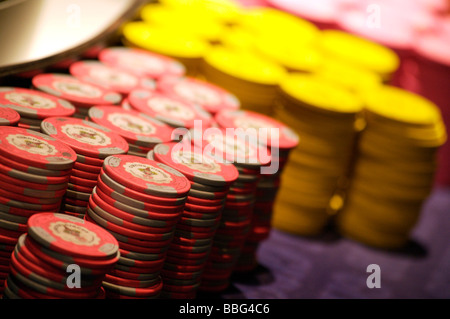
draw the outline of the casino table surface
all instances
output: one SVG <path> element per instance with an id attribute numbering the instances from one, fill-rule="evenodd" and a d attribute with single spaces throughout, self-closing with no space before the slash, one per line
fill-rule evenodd
<path id="1" fill-rule="evenodd" d="M 258 253 L 260 265 L 252 273 L 233 277 L 232 285 L 218 297 L 224 299 L 445 299 L 450 298 L 450 245 L 450 221 L 448 214 L 450 207 L 450 188 L 436 188 L 424 204 L 420 219 L 413 230 L 409 245 L 401 251 L 393 252 L 372 248 L 336 235 L 331 231 L 320 238 L 315 239 L 295 236 L 273 229 L 269 238 L 261 244 Z M 367 265 L 376 264 L 380 266 L 380 278 L 381 288 L 368 288 L 366 282 L 372 272 L 367 272 Z M 198 298 L 210 298 L 213 296 L 200 294 Z"/>

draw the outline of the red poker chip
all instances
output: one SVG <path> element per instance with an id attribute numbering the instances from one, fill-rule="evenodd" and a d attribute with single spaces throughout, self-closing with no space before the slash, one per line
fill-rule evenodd
<path id="1" fill-rule="evenodd" d="M 7 106 L 0 104 L 0 126 L 16 126 L 20 119 L 20 115 L 18 112 L 11 108 Z M 0 92 L 0 97 L 1 95 L 1 90 Z M 1 99 L 0 102 L 1 104 Z"/>
<path id="2" fill-rule="evenodd" d="M 165 220 L 155 220 L 151 218 L 152 211 L 146 211 L 136 210 L 135 208 L 131 207 L 135 212 L 139 212 L 139 214 L 122 210 L 122 206 L 114 204 L 118 202 L 107 200 L 108 196 L 102 195 L 102 193 L 99 189 L 95 189 L 91 197 L 94 204 L 98 206 L 102 209 L 115 216 L 128 222 L 134 223 L 145 226 L 153 227 L 167 228 L 174 227 L 177 222 L 179 217 L 181 213 L 174 215 L 169 215 L 169 217 L 176 216 L 171 220 L 168 218 Z"/>
<path id="3" fill-rule="evenodd" d="M 20 202 L 28 203 L 32 204 L 47 205 L 59 204 L 62 198 L 60 197 L 47 198 L 37 197 L 32 197 L 27 195 L 23 195 L 16 193 L 7 191 L 1 188 L 0 189 L 0 196 L 14 200 Z"/>
<path id="4" fill-rule="evenodd" d="M 114 193 L 110 192 L 111 188 L 115 192 L 120 194 L 133 200 L 137 200 L 139 202 L 143 202 L 151 204 L 167 206 L 175 206 L 184 205 L 187 197 L 180 197 L 176 198 L 155 196 L 136 191 L 121 184 L 116 181 L 110 177 L 102 170 L 98 182 L 99 188 L 103 186 L 107 186 L 109 188 L 102 188 L 109 196 L 113 197 Z M 139 205 L 139 203 L 134 203 L 135 207 Z M 166 219 L 167 217 L 162 216 L 163 219 Z"/>
<path id="5" fill-rule="evenodd" d="M 186 210 L 184 211 L 183 212 L 182 217 L 193 219 L 205 220 L 209 220 L 219 218 L 223 215 L 222 214 L 221 212 L 217 213 L 211 213 L 197 212 L 193 212 Z"/>
<path id="6" fill-rule="evenodd" d="M 76 153 L 67 145 L 45 134 L 16 127 L 11 127 L 3 127 L 0 133 L 0 154 L 5 157 L 16 161 L 20 163 L 40 168 L 56 170 L 62 170 L 71 169 L 76 159 Z"/>
<path id="7" fill-rule="evenodd" d="M 92 259 L 80 257 L 74 257 L 51 250 L 46 248 L 42 246 L 31 238 L 27 237 L 25 240 L 25 245 L 34 253 L 38 251 L 47 256 L 53 258 L 66 264 L 76 264 L 83 268 L 106 272 L 117 262 L 120 255 L 119 252 L 114 256 L 110 258 L 106 259 Z"/>
<path id="8" fill-rule="evenodd" d="M 72 256 L 90 259 L 105 259 L 114 258 L 118 251 L 118 242 L 114 237 L 102 228 L 94 224 L 81 219 L 61 214 L 49 213 L 44 213 L 31 216 L 28 221 L 28 232 L 31 237 L 45 247 L 52 250 Z"/>
<path id="9" fill-rule="evenodd" d="M 84 82 L 90 83 L 101 86 L 110 90 L 121 94 L 125 96 L 134 89 L 140 88 L 154 90 L 156 87 L 155 81 L 144 77 L 139 77 L 134 74 L 107 65 L 95 60 L 81 60 L 83 61 L 78 61 L 70 65 L 69 70 L 70 74 Z"/>
<path id="10" fill-rule="evenodd" d="M 119 241 L 117 242 L 122 242 L 142 247 L 149 247 L 153 248 L 162 247 L 166 247 L 172 240 L 172 238 L 171 238 L 164 240 L 157 239 L 153 241 L 145 240 L 143 240 L 136 238 L 129 237 L 125 235 L 115 232 L 111 230 L 107 230 Z M 84 219 L 93 223 L 97 223 L 87 214 L 85 214 Z"/>
<path id="11" fill-rule="evenodd" d="M 133 214 L 139 217 L 148 218 L 154 220 L 153 224 L 168 225 L 167 223 L 172 224 L 179 218 L 184 207 L 184 205 L 173 206 L 159 205 L 132 199 L 112 190 L 106 186 L 101 180 L 97 185 L 96 192 L 101 199 L 110 205 L 127 213 Z"/>
<path id="12" fill-rule="evenodd" d="M 182 245 L 174 243 L 172 243 L 169 247 L 169 251 L 171 252 L 190 253 L 205 253 L 210 251 L 211 249 L 211 243 L 210 245 L 202 246 L 192 246 Z"/>
<path id="13" fill-rule="evenodd" d="M 146 76 L 155 79 L 157 79 L 163 76 L 182 76 L 186 73 L 186 69 L 183 64 L 171 58 L 145 50 L 135 48 L 121 47 L 108 47 L 99 52 L 98 59 L 105 64 L 115 68 L 126 70 L 140 76 Z"/>
<path id="14" fill-rule="evenodd" d="M 213 238 L 198 239 L 186 238 L 178 235 L 173 237 L 172 243 L 176 244 L 192 246 L 203 246 L 212 244 L 213 240 Z"/>
<path id="15" fill-rule="evenodd" d="M 154 285 L 149 287 L 143 288 L 139 288 L 127 287 L 113 284 L 106 281 L 103 282 L 103 287 L 107 292 L 110 291 L 117 294 L 134 297 L 149 297 L 158 295 L 163 287 L 163 283 L 161 279 Z"/>
<path id="16" fill-rule="evenodd" d="M 216 206 L 211 206 L 197 205 L 193 204 L 188 200 L 187 199 L 185 206 L 185 210 L 191 211 L 192 212 L 211 213 L 217 213 L 222 211 L 224 207 L 224 204 Z"/>
<path id="17" fill-rule="evenodd" d="M 206 154 L 201 149 L 194 147 L 187 147 L 181 143 L 165 143 L 156 145 L 153 151 L 155 159 L 179 171 L 192 181 L 196 183 L 222 187 L 229 185 L 235 181 L 238 176 L 238 172 L 233 164 L 222 163 L 215 160 Z"/>
<path id="18" fill-rule="evenodd" d="M 65 194 L 65 190 L 64 189 L 56 191 L 53 191 L 39 190 L 27 188 L 17 185 L 7 183 L 0 180 L 0 188 L 8 190 L 14 193 L 23 195 L 31 197 L 44 198 L 60 198 Z"/>
<path id="19" fill-rule="evenodd" d="M 153 227 L 139 224 L 125 220 L 112 213 L 108 212 L 95 202 L 95 193 L 89 200 L 88 206 L 95 214 L 109 222 L 126 228 L 130 230 L 139 232 L 160 234 L 167 233 L 173 230 L 175 226 L 163 227 Z"/>
<path id="20" fill-rule="evenodd" d="M 94 187 L 88 187 L 90 186 L 85 187 L 75 184 L 68 183 L 68 190 L 73 190 L 79 192 L 90 194 L 92 191 Z"/>
<path id="21" fill-rule="evenodd" d="M 49 212 L 57 211 L 59 207 L 60 203 L 54 204 L 35 204 L 18 201 L 8 198 L 1 196 L 0 197 L 0 204 L 26 210 L 43 211 L 51 211 Z"/>
<path id="22" fill-rule="evenodd" d="M 164 256 L 158 259 L 150 261 L 146 261 L 134 259 L 129 258 L 121 256 L 118 262 L 116 263 L 123 265 L 131 267 L 152 268 L 156 267 L 158 265 L 163 266 L 164 260 Z"/>
<path id="23" fill-rule="evenodd" d="M 172 238 L 173 234 L 172 232 L 162 233 L 147 233 L 133 230 L 117 225 L 102 218 L 91 209 L 89 207 L 87 210 L 87 215 L 94 221 L 104 228 L 110 230 L 119 234 L 125 236 L 132 238 L 139 239 L 143 241 L 164 241 Z"/>
<path id="24" fill-rule="evenodd" d="M 72 291 L 58 290 L 58 289 L 45 286 L 33 280 L 28 278 L 19 271 L 13 266 L 11 266 L 11 275 L 25 286 L 40 293 L 45 295 L 59 298 L 70 299 L 90 299 L 95 297 L 99 293 L 95 290 L 88 292 L 79 292 L 78 290 Z"/>
<path id="25" fill-rule="evenodd" d="M 59 190 L 64 188 L 62 185 L 68 182 L 70 175 L 64 176 L 43 176 L 31 174 L 16 170 L 8 167 L 0 163 L 0 174 L 5 175 L 16 180 L 20 180 L 18 185 L 23 186 L 29 184 L 29 185 L 40 184 L 35 186 L 36 189 L 46 190 L 57 189 Z M 59 184 L 56 186 L 51 186 L 54 184 Z M 34 188 L 30 186 L 29 188 Z"/>
<path id="26" fill-rule="evenodd" d="M 138 111 L 148 115 L 160 121 L 168 124 L 174 127 L 193 128 L 196 121 L 201 121 L 203 126 L 208 127 L 212 119 L 211 115 L 196 104 L 189 102 L 173 96 L 166 95 L 156 91 L 138 90 L 134 90 L 129 94 L 127 99 L 132 108 Z"/>
<path id="27" fill-rule="evenodd" d="M 151 275 L 155 274 L 159 274 L 161 270 L 164 263 L 164 261 L 160 261 L 157 263 L 155 263 L 155 266 L 147 268 L 143 267 L 130 267 L 125 265 L 117 264 L 115 266 L 114 270 L 117 270 L 129 273 L 132 275 L 147 275 L 151 274 Z"/>
<path id="28" fill-rule="evenodd" d="M 210 200 L 189 196 L 188 195 L 186 203 L 190 203 L 192 205 L 209 206 L 207 205 L 216 206 L 222 206 L 225 204 L 226 198 Z"/>
<path id="29" fill-rule="evenodd" d="M 221 193 L 229 191 L 230 187 L 231 186 L 220 187 L 203 184 L 196 183 L 191 181 L 191 189 L 204 192 Z M 237 182 L 235 182 L 231 185 L 233 185 Z"/>
<path id="30" fill-rule="evenodd" d="M 175 231 L 174 237 L 178 237 L 177 236 L 189 239 L 209 239 L 213 238 L 216 231 L 216 230 L 211 231 L 207 232 L 200 232 L 192 231 L 188 229 L 187 230 L 181 229 L 177 227 Z"/>
<path id="31" fill-rule="evenodd" d="M 80 154 L 77 154 L 77 162 L 88 165 L 90 165 L 100 167 L 104 166 L 103 165 L 103 159 L 96 158 L 87 156 L 84 156 Z"/>
<path id="32" fill-rule="evenodd" d="M 123 279 L 140 280 L 149 280 L 157 278 L 159 275 L 160 270 L 155 271 L 154 273 L 150 272 L 146 273 L 136 273 L 125 271 L 120 270 L 120 269 L 115 268 L 110 271 L 110 274 L 116 277 L 125 278 Z"/>
<path id="33" fill-rule="evenodd" d="M 168 245 L 160 247 L 143 247 L 123 242 L 119 241 L 119 244 L 120 248 L 131 251 L 141 253 L 148 253 L 150 254 L 163 252 L 167 251 L 168 247 Z"/>
<path id="34" fill-rule="evenodd" d="M 258 142 L 273 148 L 278 148 L 283 150 L 295 148 L 299 142 L 299 137 L 294 131 L 284 124 L 264 114 L 258 113 L 253 111 L 243 110 L 231 111 L 233 110 L 223 110 L 216 114 L 214 118 L 215 120 L 221 128 L 240 128 L 249 132 L 253 129 L 254 136 L 258 138 Z M 266 133 L 267 139 L 263 140 L 263 135 L 260 134 L 260 129 L 268 129 Z"/>
<path id="35" fill-rule="evenodd" d="M 165 262 L 164 267 L 164 271 L 169 271 L 183 273 L 194 273 L 199 272 L 204 270 L 206 264 L 194 265 L 181 265 L 183 264 Z"/>
<path id="36" fill-rule="evenodd" d="M 190 232 L 196 232 L 200 233 L 201 232 L 208 233 L 215 232 L 217 229 L 219 225 L 217 221 L 217 224 L 213 226 L 203 226 L 205 227 L 199 226 L 195 226 L 186 224 L 180 221 L 177 225 L 176 229 L 178 230 L 182 230 Z"/>
<path id="37" fill-rule="evenodd" d="M 180 258 L 192 259 L 201 260 L 208 257 L 209 253 L 209 251 L 208 251 L 197 253 L 188 252 L 175 250 L 173 249 L 169 249 L 167 252 L 167 256 L 173 257 Z"/>
<path id="38" fill-rule="evenodd" d="M 77 199 L 72 198 L 66 195 L 66 197 L 64 197 L 63 202 L 68 204 L 70 205 L 82 207 L 87 207 L 88 203 L 88 201 Z"/>
<path id="39" fill-rule="evenodd" d="M 192 286 L 199 284 L 200 284 L 201 279 L 200 278 L 194 279 L 188 279 L 172 278 L 161 274 L 161 276 L 163 279 L 164 285 L 177 286 L 181 287 Z"/>
<path id="40" fill-rule="evenodd" d="M 128 151 L 128 142 L 119 135 L 106 128 L 92 122 L 76 118 L 60 117 L 53 117 L 43 120 L 41 127 L 45 133 L 65 143 L 78 153 L 87 157 L 91 157 L 103 159 L 111 155 L 124 154 Z"/>
<path id="41" fill-rule="evenodd" d="M 87 172 L 94 174 L 99 174 L 101 170 L 101 167 L 99 166 L 90 165 L 81 163 L 79 162 L 75 162 L 72 168 L 80 171 Z"/>
<path id="42" fill-rule="evenodd" d="M 42 274 L 35 272 L 36 268 L 27 268 L 34 265 L 30 263 L 25 264 L 26 260 L 25 261 L 22 257 L 21 261 L 14 255 L 12 255 L 11 262 L 12 266 L 19 272 L 23 275 L 44 285 L 52 288 L 64 291 L 77 291 L 77 293 L 89 293 L 93 291 L 98 289 L 99 285 L 101 282 L 94 285 L 87 285 L 85 284 L 81 287 L 74 290 L 68 287 L 66 279 L 56 281 L 48 277 L 48 272 L 45 272 Z"/>
<path id="43" fill-rule="evenodd" d="M 221 110 L 236 110 L 240 108 L 240 101 L 236 96 L 222 88 L 214 84 L 191 77 L 182 77 L 166 76 L 159 79 L 157 85 L 158 90 L 168 95 L 172 95 L 199 105 L 207 111 L 214 114 Z"/>
<path id="44" fill-rule="evenodd" d="M 143 113 L 133 110 L 127 110 L 118 107 L 104 106 L 94 106 L 89 109 L 89 118 L 94 122 L 108 128 L 123 137 L 129 143 L 138 148 L 140 146 L 148 149 L 142 150 L 143 151 L 148 152 L 152 146 L 159 143 L 170 142 L 172 139 L 172 134 L 173 128 L 168 125 L 153 118 Z M 132 146 L 130 146 L 130 150 L 132 150 Z"/>
<path id="45" fill-rule="evenodd" d="M 36 90 L 14 87 L 0 87 L 0 109 L 7 107 L 12 109 L 19 114 L 19 117 L 37 119 L 42 119 L 53 116 L 72 116 L 75 111 L 75 107 L 69 102 L 53 95 Z"/>
<path id="46" fill-rule="evenodd" d="M 107 175 L 115 180 L 119 183 L 136 191 L 155 196 L 170 197 L 182 197 L 186 196 L 190 188 L 189 180 L 179 172 L 161 163 L 144 158 L 128 155 L 109 156 L 105 161 L 103 169 Z"/>
<path id="47" fill-rule="evenodd" d="M 98 174 L 83 171 L 73 168 L 72 171 L 72 176 L 76 177 L 91 180 L 95 180 L 95 182 L 98 178 Z"/>
<path id="48" fill-rule="evenodd" d="M 73 185 L 78 185 L 91 188 L 95 187 L 97 185 L 97 181 L 93 180 L 86 179 L 74 176 L 70 176 L 69 180 L 67 181 Z"/>
<path id="49" fill-rule="evenodd" d="M 45 73 L 37 75 L 32 78 L 32 83 L 35 88 L 46 93 L 53 95 L 70 102 L 76 107 L 87 108 L 93 105 L 113 105 L 118 104 L 122 101 L 122 96 L 116 92 L 98 85 L 94 85 L 88 82 L 82 81 L 70 75 L 53 73 Z"/>
<path id="50" fill-rule="evenodd" d="M 143 288 L 151 286 L 155 284 L 160 280 L 158 277 L 154 279 L 150 280 L 135 280 L 127 278 L 123 278 L 110 274 L 106 274 L 104 279 L 106 282 L 127 287 L 139 288 Z"/>
<path id="51" fill-rule="evenodd" d="M 38 168 L 24 164 L 23 164 L 0 155 L 0 164 L 10 168 L 31 174 L 39 175 L 44 176 L 50 176 L 59 177 L 66 176 L 70 175 L 72 171 L 71 169 L 65 170 L 50 170 Z"/>

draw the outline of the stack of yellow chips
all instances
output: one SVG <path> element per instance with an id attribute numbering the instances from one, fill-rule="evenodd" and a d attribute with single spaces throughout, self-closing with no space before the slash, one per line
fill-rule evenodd
<path id="1" fill-rule="evenodd" d="M 367 94 L 365 114 L 367 125 L 359 138 L 357 160 L 353 169 L 353 174 L 343 210 L 336 215 L 336 225 L 343 235 L 371 246 L 388 249 L 400 248 L 407 243 L 411 231 L 419 218 L 423 203 L 432 189 L 436 164 L 436 150 L 447 140 L 446 132 L 439 109 L 431 102 L 422 97 L 398 88 L 384 86 Z"/>
<path id="2" fill-rule="evenodd" d="M 245 110 L 250 110 L 268 115 L 272 115 L 273 111 L 273 103 L 276 96 L 279 81 L 284 77 L 286 73 L 283 67 L 269 60 L 262 58 L 257 55 L 247 51 L 237 51 L 219 46 L 208 51 L 204 58 L 202 73 L 205 79 L 222 87 L 237 96 L 241 103 L 241 108 Z"/>
<path id="3" fill-rule="evenodd" d="M 276 228 L 298 235 L 313 236 L 322 233 L 330 220 L 330 202 L 339 188 L 339 183 L 346 177 L 351 161 L 363 107 L 362 100 L 356 95 L 338 86 L 327 83 L 314 75 L 289 75 L 280 85 L 281 91 L 276 103 L 276 118 L 296 131 L 302 141 L 300 146 L 292 151 L 289 161 L 284 169 L 282 181 L 273 213 L 273 224 Z"/>

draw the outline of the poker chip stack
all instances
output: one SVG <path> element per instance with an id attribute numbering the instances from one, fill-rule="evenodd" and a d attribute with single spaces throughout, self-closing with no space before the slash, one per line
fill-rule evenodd
<path id="1" fill-rule="evenodd" d="M 75 111 L 75 107 L 69 102 L 60 98 L 40 91 L 15 87 L 0 87 L 0 106 L 5 106 L 15 110 L 20 115 L 20 119 L 16 123 L 17 126 L 22 128 L 29 129 L 40 132 L 40 125 L 43 119 L 54 116 L 65 116 L 69 117 L 74 115 Z"/>
<path id="2" fill-rule="evenodd" d="M 168 125 L 140 112 L 112 106 L 95 106 L 90 108 L 89 113 L 89 119 L 94 122 L 115 132 L 125 139 L 128 143 L 129 148 L 128 153 L 130 155 L 140 156 L 145 158 L 148 152 L 152 150 L 156 144 L 168 142 L 172 141 L 172 132 L 173 128 Z"/>
<path id="3" fill-rule="evenodd" d="M 446 129 L 443 123 L 441 113 L 437 106 L 423 97 L 401 89 L 389 86 L 385 86 L 367 95 L 365 113 L 367 124 L 359 139 L 358 148 L 358 155 L 354 168 L 350 186 L 347 192 L 343 209 L 336 215 L 336 224 L 340 232 L 345 236 L 368 245 L 385 249 L 399 249 L 407 243 L 411 231 L 419 219 L 422 206 L 432 189 L 434 181 L 434 175 L 437 165 L 436 154 L 438 149 L 447 139 Z"/>
<path id="4" fill-rule="evenodd" d="M 278 64 L 249 51 L 244 51 L 234 50 L 220 46 L 216 46 L 208 51 L 203 57 L 202 74 L 206 80 L 217 85 L 234 94 L 240 100 L 242 109 L 254 111 L 268 115 L 273 114 L 273 103 L 276 97 L 278 83 L 284 77 L 286 72 L 284 68 Z"/>
<path id="5" fill-rule="evenodd" d="M 122 95 L 116 92 L 99 85 L 95 85 L 89 82 L 85 82 L 67 74 L 49 73 L 44 73 L 34 76 L 32 79 L 32 84 L 34 88 L 54 96 L 56 96 L 69 102 L 75 107 L 74 117 L 85 119 L 88 115 L 89 108 L 94 105 L 118 105 L 122 100 Z"/>
<path id="6" fill-rule="evenodd" d="M 236 272 L 247 272 L 253 270 L 257 265 L 257 251 L 261 242 L 265 240 L 269 236 L 272 226 L 272 209 L 280 187 L 280 180 L 291 151 L 298 145 L 299 141 L 298 135 L 288 127 L 282 123 L 270 117 L 260 113 L 249 111 L 221 111 L 214 117 L 220 128 L 231 128 L 242 129 L 249 136 L 253 136 L 258 143 L 266 146 L 271 156 L 271 163 L 269 167 L 264 167 L 264 171 L 256 170 L 249 168 L 238 168 L 240 174 L 238 178 L 250 184 L 256 183 L 256 200 L 254 207 L 250 228 L 242 252 L 234 270 Z"/>
<path id="7" fill-rule="evenodd" d="M 120 154 L 124 154 L 128 152 L 128 143 L 119 135 L 109 129 L 90 121 L 68 117 L 50 117 L 42 121 L 41 127 L 42 131 L 69 146 L 76 152 L 76 159 L 68 181 L 66 193 L 62 203 L 60 212 L 82 218 L 86 212 L 86 208 L 93 189 L 97 184 L 97 180 L 105 158 L 111 155 Z"/>
<path id="8" fill-rule="evenodd" d="M 212 116 L 200 106 L 184 99 L 156 91 L 139 90 L 135 90 L 130 93 L 127 100 L 132 109 L 148 115 L 175 128 L 184 128 L 189 129 L 194 128 L 196 121 L 201 123 L 203 127 L 209 127 L 212 120 Z M 177 140 L 178 138 L 172 138 Z"/>
<path id="9" fill-rule="evenodd" d="M 157 80 L 165 76 L 173 76 L 180 77 L 186 75 L 186 69 L 183 64 L 169 57 L 145 50 L 127 47 L 109 47 L 100 51 L 98 57 L 99 61 L 111 67 L 132 73 L 141 77 L 145 77 Z"/>
<path id="10" fill-rule="evenodd" d="M 157 81 L 157 89 L 162 92 L 170 96 L 174 96 L 200 106 L 206 111 L 213 115 L 223 109 L 236 110 L 240 108 L 240 102 L 236 96 L 213 84 L 193 77 L 171 77 L 167 76 Z"/>
<path id="11" fill-rule="evenodd" d="M 163 283 L 160 276 L 167 252 L 174 236 L 175 227 L 182 214 L 190 186 L 189 180 L 177 171 L 161 163 L 144 158 L 130 155 L 117 155 L 106 158 L 95 189 L 89 201 L 86 219 L 96 223 L 106 229 L 117 239 L 119 244 L 120 258 L 112 271 L 108 273 L 103 283 L 108 298 L 159 298 Z"/>
<path id="12" fill-rule="evenodd" d="M 175 235 L 169 248 L 162 272 L 163 288 L 162 297 L 171 299 L 186 298 L 195 298 L 201 283 L 202 275 L 213 247 L 214 236 L 220 224 L 225 202 L 231 185 L 235 182 L 239 173 L 233 164 L 220 162 L 203 152 L 201 148 L 194 147 L 189 143 L 172 143 L 158 144 L 148 156 L 177 170 L 187 177 L 191 181 L 191 186 L 182 215 L 176 226 Z M 210 286 L 223 284 L 221 278 L 214 278 L 215 282 L 208 282 Z"/>
<path id="13" fill-rule="evenodd" d="M 57 212 L 67 188 L 67 183 L 70 176 L 71 169 L 76 159 L 76 154 L 70 147 L 46 135 L 37 132 L 16 127 L 3 126 L 0 131 L 0 253 L 0 283 L 3 283 L 8 271 L 9 259 L 19 236 L 27 231 L 27 221 L 32 215 L 47 211 Z"/>
<path id="14" fill-rule="evenodd" d="M 139 76 L 119 68 L 110 66 L 95 60 L 83 60 L 74 63 L 69 67 L 70 74 L 84 82 L 91 83 L 95 85 L 99 85 L 105 88 L 118 93 L 122 95 L 122 98 L 126 98 L 129 93 L 133 90 L 139 88 L 150 90 L 154 90 L 156 86 L 155 82 L 153 79 L 146 76 Z"/>
<path id="15" fill-rule="evenodd" d="M 269 165 L 271 160 L 270 153 L 266 147 L 258 144 L 250 137 L 234 133 L 227 135 L 226 129 L 210 129 L 199 136 L 195 131 L 192 137 L 193 144 L 210 148 L 210 155 L 220 161 L 225 161 L 234 164 L 240 174 L 232 185 L 226 198 L 225 205 L 219 226 L 215 234 L 211 253 L 205 267 L 199 289 L 206 292 L 219 292 L 224 290 L 229 286 L 230 278 L 246 241 L 251 226 L 254 206 L 256 199 L 257 188 L 261 167 Z"/>
<path id="16" fill-rule="evenodd" d="M 0 106 L 0 126 L 16 126 L 19 122 L 20 118 L 20 114 L 13 109 L 12 108 L 1 105 Z"/>
<path id="17" fill-rule="evenodd" d="M 285 169 L 280 191 L 275 205 L 273 222 L 275 227 L 284 231 L 303 236 L 316 236 L 322 234 L 329 223 L 332 215 L 342 202 L 342 192 L 348 180 L 348 171 L 352 163 L 357 135 L 357 127 L 361 121 L 363 103 L 358 96 L 342 88 L 311 75 L 292 75 L 280 84 L 280 94 L 277 102 L 276 117 L 294 129 L 301 138 L 301 147 L 295 149 L 290 156 L 290 160 Z"/>
<path id="18" fill-rule="evenodd" d="M 8 299 L 104 299 L 106 294 L 101 284 L 106 275 L 118 260 L 120 254 L 117 240 L 108 232 L 94 224 L 75 217 L 56 213 L 40 213 L 30 217 L 28 221 L 28 232 L 20 236 L 11 256 L 10 271 L 5 284 L 4 296 Z"/>

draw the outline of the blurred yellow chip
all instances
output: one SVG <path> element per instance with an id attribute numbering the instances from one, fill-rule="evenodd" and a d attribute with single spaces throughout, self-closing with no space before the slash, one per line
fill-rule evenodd
<path id="1" fill-rule="evenodd" d="M 339 59 L 346 63 L 355 65 L 375 72 L 384 78 L 382 79 L 387 81 L 398 68 L 400 61 L 396 53 L 390 49 L 384 46 L 349 33 L 335 30 L 326 30 L 321 33 L 319 43 L 320 47 L 326 55 L 333 59 Z"/>
<path id="2" fill-rule="evenodd" d="M 387 118 L 402 122 L 414 124 L 425 125 L 435 124 L 441 122 L 441 114 L 439 109 L 435 104 L 421 96 L 402 89 L 391 86 L 381 86 L 378 90 L 374 90 L 368 93 L 366 97 L 366 106 L 368 110 Z"/>
<path id="3" fill-rule="evenodd" d="M 216 47 L 208 51 L 204 58 L 206 63 L 223 72 L 238 78 L 257 83 L 271 85 L 277 85 L 282 80 L 286 73 L 283 67 L 277 64 L 249 52 L 238 52 L 221 47 Z"/>
<path id="4" fill-rule="evenodd" d="M 122 32 L 126 40 L 133 45 L 148 50 L 173 57 L 190 58 L 201 58 L 209 47 L 208 43 L 193 36 L 176 30 L 171 28 L 157 28 L 149 26 L 146 22 L 131 22 L 124 25 Z"/>
<path id="5" fill-rule="evenodd" d="M 336 85 L 322 81 L 317 77 L 309 75 L 295 74 L 285 77 L 280 86 L 283 91 L 289 95 L 308 105 L 313 105 L 314 107 L 335 112 L 350 113 L 359 113 L 363 108 L 363 104 L 361 99 L 356 95 Z"/>

